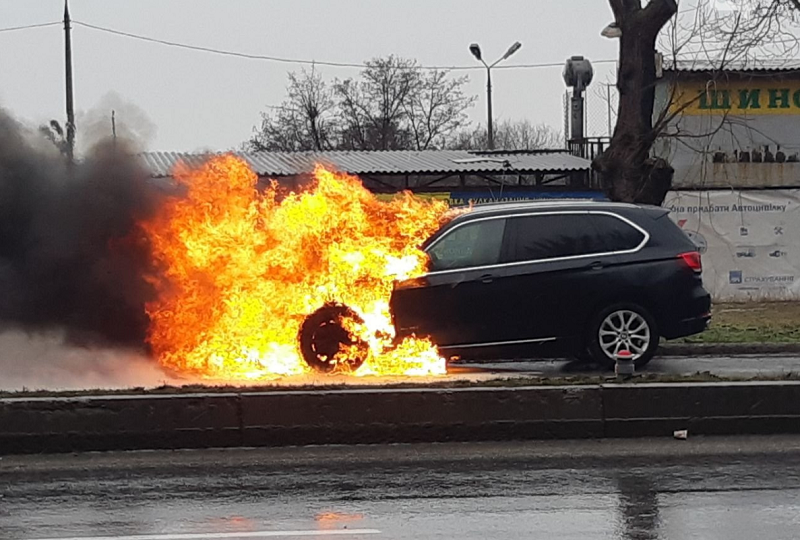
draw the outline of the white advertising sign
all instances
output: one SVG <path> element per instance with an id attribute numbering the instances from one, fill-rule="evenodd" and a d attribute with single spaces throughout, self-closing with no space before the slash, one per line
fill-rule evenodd
<path id="1" fill-rule="evenodd" d="M 700 247 L 704 268 L 703 277 L 705 286 L 716 301 L 779 300 L 800 300 L 800 189 L 783 190 L 754 190 L 675 191 L 668 194 L 663 206 L 671 210 L 671 217 Z"/>

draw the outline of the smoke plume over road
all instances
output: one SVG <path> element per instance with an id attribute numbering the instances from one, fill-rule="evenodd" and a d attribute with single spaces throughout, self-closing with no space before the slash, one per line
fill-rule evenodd
<path id="1" fill-rule="evenodd" d="M 17 330 L 28 332 L 60 330 L 70 344 L 126 346 L 143 349 L 147 322 L 144 305 L 153 293 L 144 278 L 148 264 L 147 247 L 136 232 L 136 221 L 150 215 L 155 205 L 153 190 L 148 187 L 146 175 L 122 143 L 101 142 L 70 166 L 52 144 L 39 134 L 25 128 L 0 108 L 0 300 L 0 331 Z"/>

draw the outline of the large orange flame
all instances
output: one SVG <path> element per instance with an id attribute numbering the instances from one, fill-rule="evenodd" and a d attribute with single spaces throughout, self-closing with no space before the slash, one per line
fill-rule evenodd
<path id="1" fill-rule="evenodd" d="M 394 281 L 423 274 L 427 258 L 417 247 L 442 224 L 447 206 L 444 202 L 423 200 L 406 193 L 388 202 L 378 201 L 356 178 L 317 167 L 309 188 L 281 197 L 277 183 L 258 190 L 258 178 L 241 159 L 229 155 L 216 157 L 195 170 L 180 165 L 173 174 L 187 195 L 168 200 L 156 217 L 142 225 L 152 244 L 160 276 L 154 279 L 159 298 L 147 306 L 150 319 L 149 343 L 163 366 L 185 374 L 214 379 L 263 379 L 302 373 L 308 370 L 298 351 L 297 334 L 304 317 L 331 300 L 352 307 L 364 320 L 369 332 L 369 357 L 354 374 L 417 375 L 444 374 L 445 363 L 430 340 L 409 338 L 395 345 L 388 303 Z"/>

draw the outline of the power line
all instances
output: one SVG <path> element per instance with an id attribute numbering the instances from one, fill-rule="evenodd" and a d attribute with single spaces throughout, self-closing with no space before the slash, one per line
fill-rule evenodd
<path id="1" fill-rule="evenodd" d="M 493 67 L 492 69 L 509 69 L 526 68 L 524 69 L 533 68 L 560 67 L 564 67 L 565 62 L 559 62 L 555 63 L 522 64 L 498 65 Z M 592 64 L 602 64 L 615 63 L 618 61 L 614 59 L 603 59 L 601 60 L 590 60 Z M 467 69 L 465 68 L 455 68 L 458 69 Z M 435 69 L 433 68 L 424 68 L 427 69 Z"/>
<path id="2" fill-rule="evenodd" d="M 73 21 L 74 24 L 95 30 L 103 32 L 126 37 L 143 41 L 191 50 L 248 59 L 273 61 L 283 63 L 315 64 L 336 67 L 346 67 L 361 68 L 366 67 L 362 64 L 333 62 L 323 61 L 313 61 L 292 59 L 224 50 L 201 46 L 192 45 L 140 35 L 112 29 L 78 21 Z"/>
<path id="3" fill-rule="evenodd" d="M 14 27 L 0 28 L 0 32 L 7 32 L 19 30 L 38 28 L 47 27 L 57 25 L 61 25 L 63 21 L 57 21 L 53 22 L 27 25 Z"/>
<path id="4" fill-rule="evenodd" d="M 317 65 L 341 68 L 353 68 L 362 69 L 370 67 L 363 63 L 323 61 L 287 58 L 225 50 L 209 47 L 193 45 L 136 34 L 91 24 L 76 20 L 72 20 L 73 24 L 79 25 L 93 30 L 147 42 L 189 50 L 239 58 L 303 65 Z M 485 68 L 479 65 L 431 66 L 416 66 L 399 66 L 397 68 L 456 71 L 481 70 Z M 550 63 L 514 64 L 502 64 L 495 67 L 495 69 L 525 69 L 563 67 L 564 62 L 554 62 Z M 27 25 L 14 27 L 0 28 L 0 32 L 40 28 L 61 25 L 62 21 Z M 593 60 L 593 64 L 610 64 L 617 63 L 616 59 Z M 717 49 L 701 49 L 693 54 L 721 51 L 726 48 Z M 783 40 L 774 40 L 773 43 L 785 43 L 791 41 L 784 38 Z M 684 13 L 694 11 L 694 9 L 688 9 L 677 13 Z M 689 48 L 694 43 L 686 43 Z"/>
<path id="5" fill-rule="evenodd" d="M 143 41 L 153 43 L 190 50 L 247 59 L 306 65 L 313 65 L 346 68 L 354 68 L 363 69 L 369 67 L 363 63 L 323 61 L 296 59 L 240 52 L 188 44 L 140 35 L 91 24 L 80 21 L 72 20 L 74 24 L 98 31 Z M 557 63 L 521 64 L 498 65 L 495 69 L 522 69 L 556 67 L 562 67 L 564 62 Z M 450 71 L 467 70 L 483 70 L 484 66 L 478 65 L 472 66 L 407 66 L 411 69 L 446 70 Z M 617 60 L 600 60 L 592 62 L 596 64 L 613 63 Z"/>
<path id="6" fill-rule="evenodd" d="M 323 61 L 286 58 L 267 55 L 253 54 L 188 44 L 141 35 L 100 26 L 75 20 L 71 20 L 73 24 L 94 30 L 137 40 L 195 51 L 247 59 L 306 65 L 317 65 L 342 68 L 352 68 L 363 69 L 369 67 L 363 63 Z M 494 69 L 526 69 L 564 67 L 564 62 L 552 62 L 550 63 L 506 64 L 497 65 Z M 484 66 L 476 65 L 455 65 L 451 66 L 410 66 L 406 69 L 446 70 L 451 71 L 482 70 Z M 46 27 L 63 24 L 61 20 L 52 22 L 5 28 L 0 28 L 0 32 Z M 595 64 L 611 64 L 616 63 L 617 59 L 603 59 L 591 61 Z M 713 52 L 707 48 L 706 52 Z"/>

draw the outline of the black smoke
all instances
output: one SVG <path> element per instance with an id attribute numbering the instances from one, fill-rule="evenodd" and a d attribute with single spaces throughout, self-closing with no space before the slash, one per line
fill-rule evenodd
<path id="1" fill-rule="evenodd" d="M 143 347 L 147 323 L 144 305 L 154 294 L 144 277 L 150 270 L 147 244 L 135 225 L 138 220 L 145 219 L 154 211 L 157 198 L 134 154 L 112 141 L 102 142 L 72 165 L 43 137 L 26 129 L 0 109 L 0 330 L 13 329 L 36 331 L 63 329 L 71 342 L 86 345 L 105 344 Z"/>

